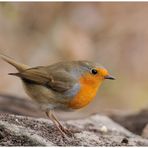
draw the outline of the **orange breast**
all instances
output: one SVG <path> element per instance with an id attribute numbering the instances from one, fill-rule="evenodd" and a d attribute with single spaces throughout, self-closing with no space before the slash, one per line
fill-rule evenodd
<path id="1" fill-rule="evenodd" d="M 101 79 L 98 79 L 90 74 L 87 74 L 87 75 L 81 78 L 80 81 L 80 90 L 76 96 L 72 99 L 68 105 L 70 108 L 74 109 L 78 109 L 83 107 L 89 104 L 96 95 L 98 89 L 102 81 Z"/>

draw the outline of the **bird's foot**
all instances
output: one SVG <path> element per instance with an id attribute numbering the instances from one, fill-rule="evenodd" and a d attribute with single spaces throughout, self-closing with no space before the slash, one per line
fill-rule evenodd
<path id="1" fill-rule="evenodd" d="M 62 127 L 60 127 L 63 132 L 67 135 L 71 137 L 73 136 L 73 134 L 71 130 L 66 128 L 67 127 L 60 126 Z"/>

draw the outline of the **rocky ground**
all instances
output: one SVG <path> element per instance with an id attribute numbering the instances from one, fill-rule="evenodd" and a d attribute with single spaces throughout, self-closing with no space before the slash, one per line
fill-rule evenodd
<path id="1" fill-rule="evenodd" d="M 72 131 L 73 135 L 69 136 L 69 139 L 64 138 L 51 122 L 50 120 L 42 118 L 33 118 L 29 117 L 12 115 L 8 114 L 1 114 L 0 117 L 0 145 L 3 146 L 148 146 L 148 140 L 145 139 L 141 137 L 130 132 L 118 124 L 116 123 L 106 116 L 101 116 L 97 114 L 92 116 L 85 119 L 74 120 L 70 120 L 66 122 L 63 123 L 66 127 Z"/>
<path id="2" fill-rule="evenodd" d="M 144 111 L 138 114 L 125 116 L 113 115 L 108 116 L 96 114 L 83 119 L 69 120 L 63 122 L 64 126 L 71 130 L 73 134 L 67 139 L 63 137 L 60 133 L 55 127 L 50 120 L 43 118 L 29 117 L 26 111 L 26 115 L 12 115 L 19 111 L 22 114 L 25 107 L 28 107 L 28 113 L 31 113 L 31 106 L 29 112 L 29 106 L 25 100 L 26 104 L 18 103 L 20 101 L 12 101 L 9 109 L 5 109 L 5 104 L 9 105 L 11 100 L 9 96 L 1 96 L 0 102 L 0 108 L 2 113 L 0 115 L 0 146 L 148 146 L 148 124 L 147 126 L 148 120 L 148 112 Z M 19 105 L 18 109 L 16 106 L 13 108 L 13 103 Z M 1 98 L 5 98 L 3 102 Z M 11 112 L 7 114 L 3 112 Z M 14 99 L 17 100 L 17 98 Z M 33 115 L 33 110 L 32 113 Z"/>
<path id="3" fill-rule="evenodd" d="M 148 146 L 148 140 L 144 139 L 141 137 L 134 134 L 133 134 L 118 124 L 116 123 L 106 116 L 94 115 L 88 118 L 79 120 L 72 120 L 65 122 L 64 121 L 64 125 L 72 131 L 73 135 L 68 137 L 70 138 L 68 140 L 64 138 L 54 126 L 48 119 L 38 118 L 39 119 L 29 117 L 12 115 L 8 114 L 1 114 L 0 117 L 0 145 L 3 146 Z"/>

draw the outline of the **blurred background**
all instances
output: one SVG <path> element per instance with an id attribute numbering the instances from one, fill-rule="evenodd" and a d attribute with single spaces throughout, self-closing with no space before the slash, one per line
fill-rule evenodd
<path id="1" fill-rule="evenodd" d="M 11 2 L 7 3 L 0 3 L 0 50 L 4 53 L 23 63 L 33 66 L 44 65 L 48 65 L 63 60 L 89 60 L 100 63 L 109 70 L 112 75 L 116 77 L 116 81 L 105 81 L 102 86 L 98 94 L 94 100 L 89 106 L 72 114 L 81 115 L 86 115 L 98 112 L 103 113 L 114 111 L 123 113 L 126 112 L 135 112 L 148 107 L 148 104 L 148 53 L 148 18 L 148 3 L 107 3 L 103 2 L 93 3 L 74 3 L 70 2 L 56 3 L 51 2 L 41 3 L 20 3 Z M 19 111 L 15 109 L 15 103 L 24 98 L 28 101 L 28 97 L 23 90 L 21 82 L 19 78 L 6 75 L 10 72 L 16 72 L 15 68 L 0 60 L 0 92 L 1 96 L 0 107 L 2 111 L 9 111 L 11 107 L 17 114 Z M 28 109 L 22 111 L 27 114 Z M 41 112 L 35 113 L 38 117 Z M 24 107 L 20 107 L 21 110 Z"/>

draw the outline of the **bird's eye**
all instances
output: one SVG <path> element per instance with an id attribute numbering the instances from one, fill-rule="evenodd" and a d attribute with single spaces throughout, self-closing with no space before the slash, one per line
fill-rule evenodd
<path id="1" fill-rule="evenodd" d="M 95 69 L 92 69 L 91 72 L 91 73 L 95 75 L 99 72 Z"/>

